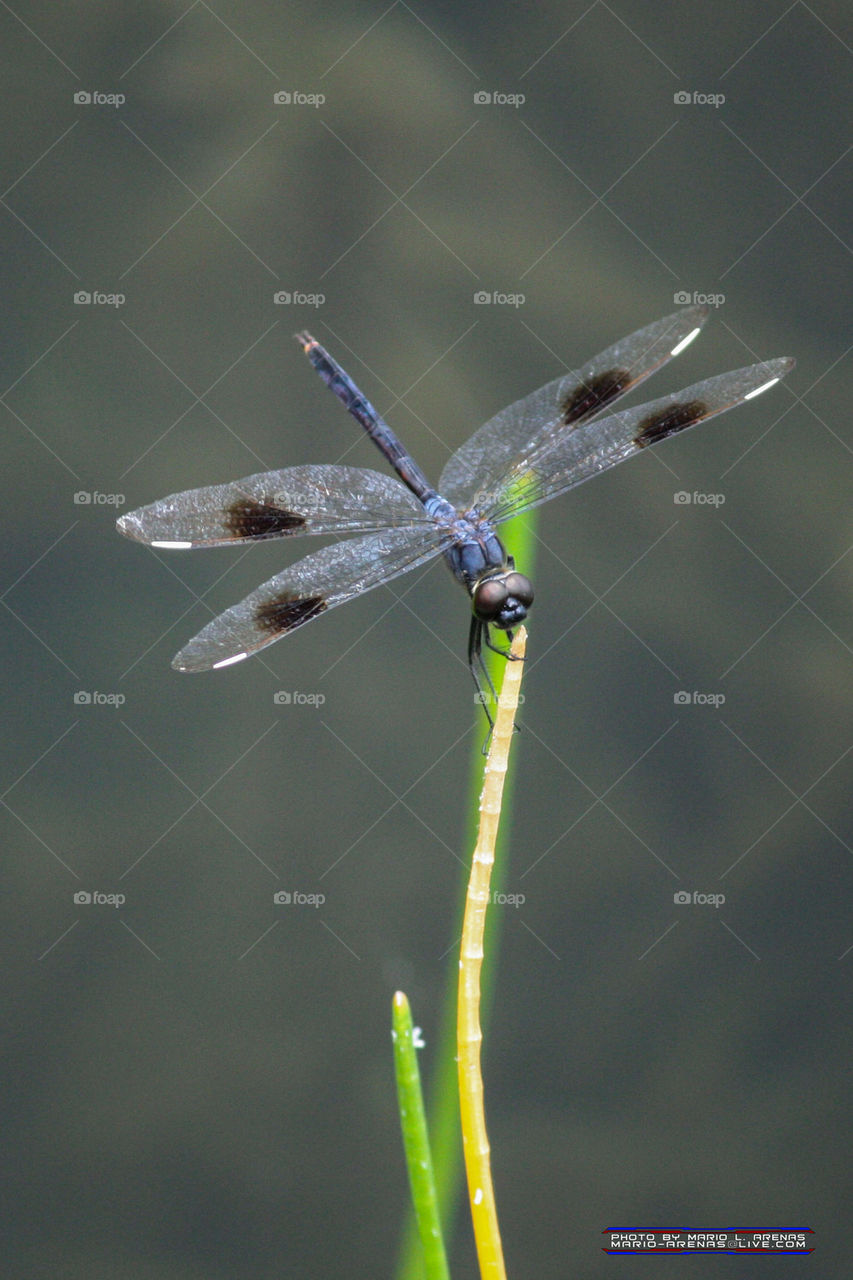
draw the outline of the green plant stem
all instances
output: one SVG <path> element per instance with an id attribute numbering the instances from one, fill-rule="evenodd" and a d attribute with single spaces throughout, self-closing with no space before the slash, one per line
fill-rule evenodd
<path id="1" fill-rule="evenodd" d="M 448 970 L 428 1096 L 428 1112 L 439 1209 L 446 1239 L 451 1240 L 461 1202 L 463 1175 L 456 1059 L 456 1011 L 458 971 L 454 964 Z M 500 530 L 502 539 L 521 570 L 531 576 L 535 563 L 535 533 L 536 511 L 515 519 Z M 490 962 L 481 977 L 481 1020 L 484 1030 L 488 1029 L 494 997 L 494 976 L 497 969 L 504 912 L 493 911 L 487 920 L 486 941 Z M 478 823 L 478 806 L 483 773 L 482 728 L 478 720 L 471 748 L 468 817 L 464 847 L 473 848 Z M 410 1212 L 404 1226 L 394 1280 L 424 1280 L 420 1243 L 414 1215 Z M 510 861 L 504 848 L 511 823 L 517 753 L 513 754 L 505 787 L 503 828 L 498 840 L 497 864 L 492 882 L 493 893 L 506 890 Z M 462 930 L 468 871 L 463 859 L 459 883 L 457 912 L 449 955 L 454 956 Z M 498 677 L 503 658 L 487 653 L 493 678 Z M 476 707 L 479 720 L 483 719 L 481 710 Z"/>
<path id="2" fill-rule="evenodd" d="M 470 1207 L 482 1280 L 505 1280 L 506 1273 L 492 1176 L 481 1059 L 482 1035 L 480 1016 L 481 972 L 486 960 L 484 936 L 507 769 L 519 700 L 527 636 L 525 628 L 520 625 L 512 643 L 512 660 L 505 665 L 480 802 L 480 823 L 471 866 L 460 954 L 457 1019 L 457 1046 L 461 1123 Z"/>
<path id="3" fill-rule="evenodd" d="M 400 1120 L 413 1205 L 423 1257 L 425 1280 L 450 1280 L 443 1240 L 427 1127 L 410 1007 L 404 992 L 397 992 L 393 998 L 392 1015 L 394 1058 Z"/>

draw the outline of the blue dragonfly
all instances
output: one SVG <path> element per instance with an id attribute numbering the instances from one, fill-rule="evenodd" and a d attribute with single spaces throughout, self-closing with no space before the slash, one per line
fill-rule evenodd
<path id="1" fill-rule="evenodd" d="M 367 469 L 325 464 L 297 466 L 174 494 L 119 517 L 119 532 L 155 548 L 176 549 L 221 546 L 307 535 L 359 535 L 335 542 L 287 567 L 206 625 L 175 657 L 172 666 L 182 672 L 200 672 L 236 664 L 336 607 L 441 555 L 472 601 L 467 660 L 491 726 L 486 689 L 491 689 L 482 644 L 507 657 L 508 650 L 495 642 L 493 631 L 503 632 L 509 642 L 533 603 L 533 584 L 516 567 L 497 534 L 498 526 L 685 429 L 754 398 L 773 386 L 795 366 L 791 358 L 779 358 L 709 378 L 675 394 L 613 413 L 612 405 L 681 352 L 696 337 L 707 318 L 707 308 L 695 306 L 682 309 L 629 335 L 572 373 L 567 373 L 505 408 L 478 429 L 448 460 L 436 489 L 395 434 L 341 366 L 307 331 L 296 335 L 313 367 L 380 449 L 399 478 Z"/>

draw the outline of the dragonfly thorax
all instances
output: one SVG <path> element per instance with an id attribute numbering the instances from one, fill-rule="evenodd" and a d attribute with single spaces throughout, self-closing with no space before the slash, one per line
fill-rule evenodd
<path id="1" fill-rule="evenodd" d="M 505 630 L 516 626 L 525 619 L 535 596 L 532 585 L 526 576 L 510 568 L 483 577 L 474 586 L 472 592 L 473 611 L 478 620 Z"/>

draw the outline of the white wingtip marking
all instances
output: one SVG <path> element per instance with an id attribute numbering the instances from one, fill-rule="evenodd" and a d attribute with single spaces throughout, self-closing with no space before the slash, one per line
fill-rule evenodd
<path id="1" fill-rule="evenodd" d="M 675 356 L 681 353 L 697 336 L 701 331 L 701 327 L 697 326 L 688 334 L 671 350 L 670 355 Z"/>
<path id="2" fill-rule="evenodd" d="M 153 540 L 150 544 L 153 548 L 168 549 L 189 549 L 193 546 L 192 542 L 186 541 L 169 541 Z"/>
<path id="3" fill-rule="evenodd" d="M 249 656 L 247 652 L 243 652 L 227 658 L 213 664 L 211 669 L 219 669 L 234 664 L 243 660 Z"/>
<path id="4" fill-rule="evenodd" d="M 748 393 L 744 396 L 744 400 L 750 400 L 761 394 L 778 383 L 780 379 L 779 377 L 775 377 L 754 390 Z"/>
<path id="5" fill-rule="evenodd" d="M 756 387 L 753 392 L 749 392 L 745 394 L 744 399 L 753 399 L 757 396 L 761 396 L 762 392 L 768 392 L 772 386 L 773 388 L 780 379 L 772 378 L 767 383 L 763 383 L 760 387 Z"/>

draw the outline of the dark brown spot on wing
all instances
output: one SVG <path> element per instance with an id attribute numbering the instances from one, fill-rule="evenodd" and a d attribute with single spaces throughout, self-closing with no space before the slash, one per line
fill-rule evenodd
<path id="1" fill-rule="evenodd" d="M 629 370 L 611 369 L 597 375 L 567 394 L 560 408 L 562 420 L 567 427 L 579 422 L 601 409 L 628 389 L 632 380 Z"/>
<path id="2" fill-rule="evenodd" d="M 634 441 L 640 448 L 655 444 L 701 420 L 708 412 L 708 406 L 699 400 L 682 403 L 675 402 L 650 415 L 640 423 Z"/>
<path id="3" fill-rule="evenodd" d="M 226 509 L 224 524 L 229 533 L 235 538 L 250 538 L 261 539 L 297 533 L 304 529 L 305 519 L 296 513 L 257 501 L 247 496 L 241 496 Z"/>
<path id="4" fill-rule="evenodd" d="M 326 601 L 322 596 L 301 597 L 286 593 L 280 597 L 260 605 L 255 614 L 256 623 L 261 630 L 278 634 L 286 633 L 318 616 L 328 608 Z"/>

